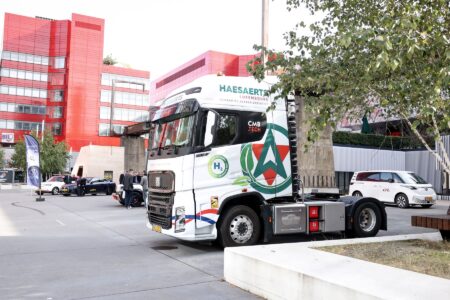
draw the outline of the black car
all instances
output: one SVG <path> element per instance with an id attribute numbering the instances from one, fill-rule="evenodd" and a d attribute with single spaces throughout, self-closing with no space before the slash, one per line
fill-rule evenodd
<path id="1" fill-rule="evenodd" d="M 101 179 L 93 177 L 86 177 L 78 180 L 81 182 L 75 183 L 67 184 L 62 187 L 60 193 L 65 196 L 69 196 L 73 194 L 76 195 L 82 194 L 80 195 L 91 194 L 91 195 L 102 194 L 111 195 L 116 189 L 116 184 L 109 180 L 105 179 Z M 86 183 L 83 188 L 83 182 L 85 178 Z M 79 194 L 79 189 L 82 191 Z"/>

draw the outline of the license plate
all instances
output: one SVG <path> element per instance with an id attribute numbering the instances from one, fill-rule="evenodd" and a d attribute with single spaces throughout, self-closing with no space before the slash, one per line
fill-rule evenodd
<path id="1" fill-rule="evenodd" d="M 156 232 L 161 233 L 161 226 L 157 225 L 152 225 L 152 230 Z"/>
<path id="2" fill-rule="evenodd" d="M 428 201 L 432 201 L 432 197 L 430 196 L 428 196 L 424 198 L 426 199 L 424 200 Z"/>

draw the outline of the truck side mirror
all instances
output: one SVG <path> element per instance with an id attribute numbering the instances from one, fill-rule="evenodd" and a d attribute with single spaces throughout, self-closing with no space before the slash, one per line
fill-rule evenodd
<path id="1" fill-rule="evenodd" d="M 211 146 L 213 142 L 215 134 L 216 125 L 219 115 L 217 112 L 210 110 L 207 112 L 206 121 L 205 134 L 204 141 L 203 145 L 205 148 Z"/>

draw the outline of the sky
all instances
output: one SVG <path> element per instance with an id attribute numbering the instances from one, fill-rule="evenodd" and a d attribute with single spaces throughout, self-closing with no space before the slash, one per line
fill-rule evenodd
<path id="1" fill-rule="evenodd" d="M 262 0 L 69 0 L 0 0 L 0 41 L 3 40 L 4 13 L 6 12 L 33 17 L 38 16 L 59 20 L 71 19 L 72 12 L 105 19 L 105 33 L 104 56 L 110 54 L 122 64 L 137 69 L 150 71 L 150 77 L 152 81 L 205 52 L 211 50 L 241 55 L 255 53 L 252 45 L 261 44 Z M 292 29 L 297 22 L 312 20 L 305 10 L 300 9 L 290 12 L 286 11 L 286 0 L 269 0 L 269 48 L 280 50 L 286 49 L 282 34 Z"/>

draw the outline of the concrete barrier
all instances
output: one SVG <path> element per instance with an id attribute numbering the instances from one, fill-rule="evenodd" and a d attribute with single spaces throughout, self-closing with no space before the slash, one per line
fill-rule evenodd
<path id="1" fill-rule="evenodd" d="M 360 260 L 311 248 L 316 247 L 361 243 L 371 243 L 395 240 L 424 239 L 441 240 L 439 233 L 429 233 L 399 236 L 359 239 L 323 241 L 317 242 L 265 245 L 248 247 L 226 248 L 224 258 L 224 274 L 226 281 L 259 296 L 269 299 L 404 299 L 439 299 L 450 295 L 450 280 Z"/>

